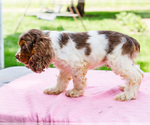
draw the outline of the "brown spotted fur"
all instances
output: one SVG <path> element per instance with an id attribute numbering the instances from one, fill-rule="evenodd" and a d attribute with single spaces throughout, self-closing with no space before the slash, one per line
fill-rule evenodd
<path id="1" fill-rule="evenodd" d="M 62 36 L 61 37 L 59 43 L 61 48 L 63 48 L 63 46 L 64 46 L 68 43 L 69 37 L 69 33 L 64 33 L 60 35 Z"/>
<path id="2" fill-rule="evenodd" d="M 99 34 L 105 34 L 107 38 L 109 41 L 109 46 L 107 52 L 107 54 L 111 53 L 114 49 L 116 45 L 117 46 L 120 42 L 121 44 L 121 39 L 122 37 L 126 38 L 126 42 L 123 44 L 122 49 L 122 53 L 123 55 L 128 54 L 129 54 L 132 59 L 134 53 L 136 52 L 140 52 L 140 44 L 133 38 L 129 36 L 118 32 L 112 31 L 98 31 Z"/>
<path id="3" fill-rule="evenodd" d="M 70 36 L 72 40 L 76 43 L 76 48 L 79 49 L 85 48 L 85 55 L 88 55 L 86 56 L 90 55 L 91 51 L 90 43 L 87 43 L 88 38 L 89 40 L 89 34 L 88 36 L 87 32 L 84 32 L 80 33 L 71 33 Z"/>

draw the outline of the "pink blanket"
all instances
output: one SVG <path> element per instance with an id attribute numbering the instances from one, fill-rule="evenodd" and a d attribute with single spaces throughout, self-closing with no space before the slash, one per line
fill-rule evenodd
<path id="1" fill-rule="evenodd" d="M 113 72 L 109 71 L 98 71 L 94 70 L 88 71 L 87 78 L 88 78 L 87 82 L 88 86 L 86 89 L 85 95 L 81 97 L 77 98 L 70 98 L 65 96 L 65 92 L 59 95 L 47 95 L 43 94 L 43 89 L 47 88 L 56 84 L 56 80 L 58 73 L 58 69 L 49 69 L 44 72 L 45 73 L 39 74 L 32 73 L 22 77 L 13 81 L 7 85 L 0 88 L 0 122 L 44 122 L 48 122 L 55 123 L 53 122 L 62 123 L 88 123 L 90 122 L 95 123 L 100 122 L 98 123 L 108 122 L 106 123 L 125 122 L 138 122 L 136 123 L 150 122 L 150 73 L 146 73 L 141 85 L 138 95 L 137 99 L 132 101 L 124 102 L 115 101 L 114 98 L 119 92 L 120 94 L 119 86 L 125 82 L 118 76 L 116 76 Z M 73 86 L 71 81 L 68 88 L 70 90 Z"/>

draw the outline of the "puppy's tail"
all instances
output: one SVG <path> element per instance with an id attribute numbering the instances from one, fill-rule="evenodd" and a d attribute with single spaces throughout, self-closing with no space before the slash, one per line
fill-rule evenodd
<path id="1" fill-rule="evenodd" d="M 130 58 L 133 59 L 137 57 L 138 57 L 140 50 L 140 43 L 139 45 L 138 41 L 131 37 L 126 37 L 126 42 L 123 44 L 122 49 L 122 54 L 124 55 L 125 54 L 129 54 Z"/>

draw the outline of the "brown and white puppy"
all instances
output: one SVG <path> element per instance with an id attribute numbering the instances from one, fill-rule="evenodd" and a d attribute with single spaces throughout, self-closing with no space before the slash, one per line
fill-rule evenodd
<path id="1" fill-rule="evenodd" d="M 34 72 L 40 73 L 52 63 L 58 68 L 60 69 L 60 73 L 57 80 L 57 84 L 55 87 L 51 88 L 45 90 L 44 93 L 49 94 L 59 94 L 65 91 L 69 82 L 71 78 L 73 79 L 74 87 L 73 89 L 66 92 L 66 95 L 70 97 L 78 97 L 84 95 L 84 89 L 86 86 L 86 80 L 85 76 L 88 70 L 97 67 L 104 65 L 109 65 L 114 73 L 123 77 L 127 81 L 127 85 L 121 89 L 125 91 L 116 96 L 115 100 L 130 100 L 136 98 L 143 75 L 143 71 L 135 65 L 133 59 L 138 56 L 138 54 L 140 51 L 140 45 L 135 39 L 131 37 L 118 32 L 110 31 L 99 31 L 79 32 L 75 33 L 71 32 L 44 31 L 35 29 L 30 30 L 20 35 L 19 39 L 19 43 L 20 49 L 16 55 L 17 60 L 23 63 Z"/>

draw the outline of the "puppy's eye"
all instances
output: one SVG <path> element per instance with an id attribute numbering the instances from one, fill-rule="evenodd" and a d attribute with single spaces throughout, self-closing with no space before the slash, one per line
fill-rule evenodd
<path id="1" fill-rule="evenodd" d="M 25 45 L 21 47 L 22 52 L 27 53 L 28 53 L 28 50 L 26 46 Z"/>
<path id="2" fill-rule="evenodd" d="M 27 49 L 26 46 L 23 46 L 22 49 L 25 50 Z"/>

